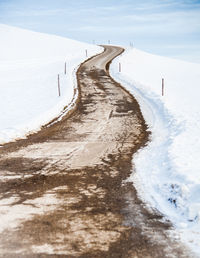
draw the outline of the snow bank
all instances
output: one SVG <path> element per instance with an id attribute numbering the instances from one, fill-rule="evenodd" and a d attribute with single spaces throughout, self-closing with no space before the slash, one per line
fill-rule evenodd
<path id="1" fill-rule="evenodd" d="M 156 208 L 169 217 L 181 234 L 181 237 L 193 247 L 195 251 L 200 252 L 200 143 L 200 64 L 194 64 L 153 55 L 134 49 L 127 49 L 124 54 L 115 60 L 111 66 L 111 73 L 114 78 L 128 88 L 134 95 L 139 102 L 145 119 L 152 134 L 148 146 L 141 150 L 135 155 L 134 160 L 136 171 L 131 177 L 139 191 L 146 201 L 152 204 Z M 162 77 L 165 81 L 165 94 L 163 98 L 161 95 Z M 121 63 L 122 69 L 121 73 L 118 72 L 119 62 Z"/>
<path id="2" fill-rule="evenodd" d="M 70 103 L 73 97 L 74 91 L 74 87 L 76 86 L 75 71 L 78 65 L 86 59 L 86 48 L 89 57 L 101 52 L 102 48 L 61 37 L 33 32 L 0 24 L 0 108 L 1 112 L 0 119 L 0 142 L 1 144 L 24 136 L 31 131 L 36 130 L 60 114 L 64 107 Z M 60 74 L 61 97 L 58 96 L 57 75 Z M 64 74 L 64 65 L 66 61 L 67 75 Z"/>

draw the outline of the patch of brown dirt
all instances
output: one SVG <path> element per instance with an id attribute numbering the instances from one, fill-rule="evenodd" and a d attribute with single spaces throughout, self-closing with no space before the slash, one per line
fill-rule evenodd
<path id="1" fill-rule="evenodd" d="M 107 46 L 104 53 L 89 60 L 80 66 L 77 74 L 79 89 L 79 98 L 73 111 L 65 116 L 60 122 L 45 127 L 38 133 L 30 136 L 26 139 L 7 144 L 1 150 L 0 173 L 11 173 L 13 177 L 0 181 L 0 188 L 1 200 L 5 208 L 4 214 L 0 214 L 7 224 L 0 237 L 0 257 L 6 257 L 97 257 L 186 257 L 185 250 L 178 241 L 172 240 L 167 236 L 171 229 L 171 224 L 155 211 L 149 211 L 138 197 L 135 189 L 132 184 L 125 181 L 133 171 L 132 158 L 134 153 L 148 142 L 149 133 L 138 104 L 134 97 L 119 84 L 110 78 L 108 71 L 110 61 L 122 52 L 122 48 Z"/>

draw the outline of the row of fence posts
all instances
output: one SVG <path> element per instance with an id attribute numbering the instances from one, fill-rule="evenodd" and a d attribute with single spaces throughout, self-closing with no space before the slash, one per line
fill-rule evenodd
<path id="1" fill-rule="evenodd" d="M 165 82 L 163 77 L 162 80 L 162 84 L 161 95 L 164 96 L 165 90 Z M 122 66 L 120 62 L 119 63 L 118 68 L 120 74 L 122 70 Z M 130 47 L 133 48 L 134 44 L 133 46 L 133 42 L 130 42 Z M 108 40 L 108 44 L 110 44 L 110 40 Z"/>
<path id="2" fill-rule="evenodd" d="M 60 81 L 60 77 L 59 73 L 57 78 L 58 84 L 58 94 L 59 98 L 61 96 Z M 164 78 L 162 78 L 162 88 L 161 93 L 162 91 L 162 96 L 164 96 L 165 85 Z M 66 76 L 67 70 L 67 64 L 65 61 L 64 68 L 64 73 Z M 119 61 L 119 65 L 118 68 L 120 74 L 122 70 L 122 66 L 120 62 Z M 88 56 L 88 51 L 86 48 L 85 53 L 87 59 Z"/>
<path id="3" fill-rule="evenodd" d="M 61 94 L 60 81 L 60 74 L 58 74 L 57 79 L 58 91 L 58 95 L 60 98 Z M 65 61 L 64 68 L 64 73 L 66 76 L 67 72 L 67 64 Z M 86 59 L 88 56 L 88 51 L 86 48 L 85 53 Z"/>

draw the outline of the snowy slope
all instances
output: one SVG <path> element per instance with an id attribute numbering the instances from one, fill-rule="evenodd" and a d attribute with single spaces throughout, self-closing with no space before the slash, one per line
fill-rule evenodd
<path id="1" fill-rule="evenodd" d="M 181 234 L 181 238 L 185 240 L 194 248 L 194 250 L 200 253 L 200 144 L 200 64 L 194 64 L 153 55 L 134 49 L 127 49 L 124 54 L 115 60 L 111 66 L 111 73 L 113 77 L 124 85 L 132 92 L 139 102 L 145 119 L 152 133 L 151 140 L 147 146 L 136 154 L 133 161 L 136 167 L 136 171 L 131 178 L 138 188 L 142 196 L 155 207 L 169 217 Z M 161 95 L 162 77 L 165 81 L 165 94 L 163 98 Z M 118 72 L 119 62 L 121 63 L 122 69 L 121 73 Z"/>
<path id="2" fill-rule="evenodd" d="M 71 102 L 74 92 L 74 87 L 76 86 L 75 71 L 78 65 L 86 59 L 86 48 L 89 57 L 102 51 L 103 50 L 99 47 L 56 36 L 33 32 L 0 24 L 0 108 L 1 112 L 0 117 L 0 144 L 4 143 L 19 137 L 22 137 L 31 131 L 39 129 L 43 125 L 60 114 L 64 107 Z M 57 78 L 60 73 L 61 97 L 58 97 Z M 64 63 L 67 62 L 67 75 L 64 75 Z"/>

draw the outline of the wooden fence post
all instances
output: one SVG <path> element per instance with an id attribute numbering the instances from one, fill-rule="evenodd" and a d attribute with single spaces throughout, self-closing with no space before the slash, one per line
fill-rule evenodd
<path id="1" fill-rule="evenodd" d="M 64 72 L 66 75 L 66 63 L 65 61 L 65 67 Z"/>
<path id="2" fill-rule="evenodd" d="M 58 94 L 60 98 L 61 93 L 60 92 L 60 77 L 58 73 Z"/>
<path id="3" fill-rule="evenodd" d="M 121 63 L 119 63 L 119 72 L 121 72 Z"/>
<path id="4" fill-rule="evenodd" d="M 88 57 L 88 53 L 86 48 L 85 53 L 86 53 L 86 57 Z"/>
<path id="5" fill-rule="evenodd" d="M 164 78 L 162 78 L 162 96 L 164 96 Z"/>

